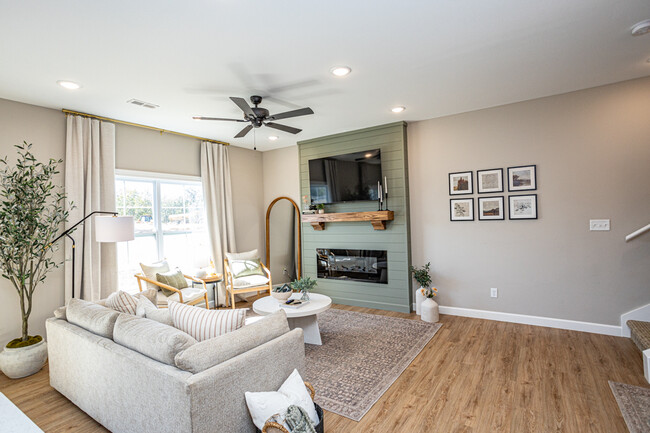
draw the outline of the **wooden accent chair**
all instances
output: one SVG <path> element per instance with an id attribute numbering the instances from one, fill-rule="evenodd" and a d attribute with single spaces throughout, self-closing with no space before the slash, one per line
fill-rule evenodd
<path id="1" fill-rule="evenodd" d="M 231 308 L 235 309 L 235 295 L 247 293 L 268 291 L 270 296 L 272 289 L 272 283 L 270 270 L 264 264 L 260 262 L 261 267 L 265 275 L 255 275 L 248 277 L 239 278 L 233 274 L 231 261 L 242 260 L 258 259 L 257 254 L 257 249 L 247 253 L 226 253 L 226 257 L 224 260 L 224 280 L 227 302 L 229 302 Z"/>
<path id="2" fill-rule="evenodd" d="M 209 309 L 209 303 L 207 293 L 207 287 L 205 282 L 192 276 L 186 275 L 182 275 L 187 279 L 196 283 L 200 283 L 203 287 L 193 287 L 191 284 L 188 288 L 178 289 L 176 288 L 147 277 L 142 272 L 134 275 L 137 279 L 140 292 L 144 291 L 142 282 L 145 282 L 145 289 L 148 283 L 153 284 L 159 288 L 157 297 L 158 307 L 167 308 L 169 300 L 191 305 L 195 305 L 203 301 L 205 302 L 206 309 Z M 173 295 L 167 296 L 159 289 L 163 288 L 175 292 Z"/>

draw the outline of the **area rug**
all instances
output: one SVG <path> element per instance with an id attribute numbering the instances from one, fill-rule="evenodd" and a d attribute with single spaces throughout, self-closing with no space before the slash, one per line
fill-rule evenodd
<path id="1" fill-rule="evenodd" d="M 331 309 L 317 315 L 323 344 L 319 346 L 306 344 L 306 380 L 310 381 L 316 390 L 316 402 L 324 409 L 354 420 L 359 421 L 408 366 L 440 328 L 442 324 L 432 324 L 420 321 L 347 311 L 336 309 Z"/>
<path id="2" fill-rule="evenodd" d="M 0 433 L 43 433 L 43 431 L 38 427 L 3 394 L 0 392 Z"/>
<path id="3" fill-rule="evenodd" d="M 630 433 L 650 433 L 650 388 L 641 387 L 609 381 L 610 387 L 615 397 L 621 411 Z"/>

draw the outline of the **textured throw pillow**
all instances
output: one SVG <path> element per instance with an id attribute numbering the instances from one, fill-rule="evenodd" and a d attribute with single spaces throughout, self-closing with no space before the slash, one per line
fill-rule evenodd
<path id="1" fill-rule="evenodd" d="M 114 310 L 132 315 L 136 315 L 137 300 L 131 295 L 126 292 L 120 290 L 116 292 L 111 294 L 106 300 L 106 307 L 110 308 Z"/>
<path id="2" fill-rule="evenodd" d="M 154 304 L 158 303 L 157 302 L 157 293 L 158 293 L 157 289 L 148 289 L 141 292 L 139 292 L 134 295 L 133 295 L 136 300 L 138 300 L 142 297 L 146 298 Z"/>
<path id="3" fill-rule="evenodd" d="M 174 326 L 178 329 L 187 333 L 193 337 L 198 341 L 203 341 L 235 330 L 243 326 L 245 321 L 246 309 L 222 310 L 209 310 L 172 301 L 170 301 L 168 307 Z"/>
<path id="4" fill-rule="evenodd" d="M 159 309 L 146 297 L 142 296 L 138 301 L 136 312 L 136 316 L 150 319 L 169 326 L 173 326 L 173 322 L 168 309 Z"/>
<path id="5" fill-rule="evenodd" d="M 150 264 L 146 264 L 140 263 L 140 266 L 145 277 L 152 280 L 156 280 L 156 273 L 164 273 L 170 271 L 167 261 L 162 261 L 156 263 Z M 147 288 L 151 289 L 160 290 L 159 287 L 152 283 L 146 282 Z"/>
<path id="6" fill-rule="evenodd" d="M 247 252 L 237 253 L 230 253 L 226 252 L 225 255 L 229 262 L 231 262 L 235 260 L 247 260 L 259 258 L 258 250 L 256 249 Z"/>
<path id="7" fill-rule="evenodd" d="M 307 389 L 298 371 L 294 370 L 287 380 L 283 384 L 277 392 L 245 392 L 246 402 L 254 424 L 257 428 L 262 429 L 266 421 L 274 415 L 279 413 L 283 419 L 287 409 L 291 405 L 298 406 L 304 408 L 315 426 L 320 421 L 313 402 Z"/>
<path id="8" fill-rule="evenodd" d="M 73 298 L 68 303 L 66 311 L 67 322 L 76 325 L 93 333 L 109 339 L 113 339 L 113 333 L 114 325 L 120 313 L 109 308 L 91 302 Z"/>
<path id="9" fill-rule="evenodd" d="M 231 270 L 234 278 L 239 278 L 251 276 L 256 275 L 265 275 L 261 266 L 260 259 L 256 258 L 255 259 L 243 260 L 233 260 L 230 264 Z"/>
<path id="10" fill-rule="evenodd" d="M 177 270 L 156 274 L 156 280 L 164 284 L 171 286 L 180 290 L 188 287 L 188 283 L 183 274 L 180 270 L 176 269 Z M 177 292 L 168 289 L 161 288 L 162 292 L 168 297 Z"/>

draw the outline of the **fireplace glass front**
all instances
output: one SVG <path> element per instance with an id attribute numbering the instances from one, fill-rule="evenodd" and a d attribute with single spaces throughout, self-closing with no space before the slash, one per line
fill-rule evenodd
<path id="1" fill-rule="evenodd" d="M 375 250 L 328 249 L 316 249 L 317 255 L 317 278 L 346 280 L 388 284 L 387 256 L 387 251 Z"/>

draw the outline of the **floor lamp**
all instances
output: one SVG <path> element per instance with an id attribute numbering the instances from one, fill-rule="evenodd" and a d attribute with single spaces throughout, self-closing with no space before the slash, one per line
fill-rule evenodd
<path id="1" fill-rule="evenodd" d="M 100 211 L 94 211 L 87 215 L 82 219 L 57 237 L 51 244 L 53 244 L 65 236 L 69 238 L 72 242 L 72 298 L 74 298 L 75 292 L 75 254 L 76 243 L 74 238 L 69 234 L 87 219 L 96 214 L 109 214 L 113 217 L 99 217 L 95 218 L 95 240 L 101 243 L 105 242 L 108 243 L 134 240 L 134 221 L 132 216 L 117 216 L 118 212 Z"/>

